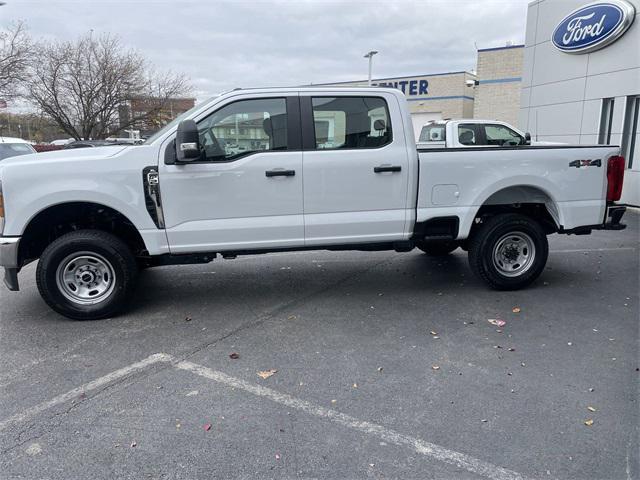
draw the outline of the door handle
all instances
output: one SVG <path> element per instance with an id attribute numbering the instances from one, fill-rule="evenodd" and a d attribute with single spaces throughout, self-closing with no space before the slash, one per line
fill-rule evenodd
<path id="1" fill-rule="evenodd" d="M 400 172 L 401 170 L 401 166 L 378 166 L 373 168 L 375 173 L 396 172 Z"/>
<path id="2" fill-rule="evenodd" d="M 265 171 L 265 173 L 266 177 L 287 176 L 287 177 L 291 176 L 295 176 L 295 170 L 268 170 L 270 171 Z"/>

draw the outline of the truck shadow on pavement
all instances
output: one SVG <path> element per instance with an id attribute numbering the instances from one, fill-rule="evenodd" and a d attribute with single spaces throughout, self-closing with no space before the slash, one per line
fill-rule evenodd
<path id="1" fill-rule="evenodd" d="M 303 261 L 283 262 L 283 256 L 270 261 L 266 258 L 253 268 L 249 258 L 234 266 L 233 261 L 185 267 L 162 267 L 141 272 L 136 294 L 128 310 L 131 314 L 144 314 L 147 309 L 173 309 L 186 312 L 201 308 L 211 309 L 228 308 L 241 303 L 259 311 L 272 306 L 311 300 L 315 296 L 335 296 L 339 302 L 349 302 L 349 298 L 359 300 L 366 296 L 393 295 L 418 299 L 454 293 L 460 297 L 513 294 L 510 292 L 497 292 L 489 289 L 473 275 L 468 266 L 466 254 L 461 252 L 449 256 L 436 258 L 423 255 L 408 255 L 393 254 L 376 258 L 375 265 L 366 261 L 322 262 L 313 263 L 308 258 Z M 546 273 L 526 290 L 540 289 L 547 274 L 556 280 L 570 273 L 558 268 Z M 589 279 L 575 277 L 576 281 L 584 282 Z"/>

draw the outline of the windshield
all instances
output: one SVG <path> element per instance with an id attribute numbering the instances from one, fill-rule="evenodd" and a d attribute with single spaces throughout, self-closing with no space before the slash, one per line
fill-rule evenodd
<path id="1" fill-rule="evenodd" d="M 36 153 L 36 152 L 30 144 L 24 143 L 0 143 L 0 160 L 15 156 Z"/>
<path id="2" fill-rule="evenodd" d="M 430 142 L 432 141 L 437 142 L 441 142 L 445 140 L 445 124 L 434 124 L 432 125 L 427 125 L 422 128 L 419 138 L 419 142 Z"/>
<path id="3" fill-rule="evenodd" d="M 147 145 L 152 143 L 168 131 L 174 127 L 181 121 L 196 111 L 204 105 L 210 102 L 215 96 L 202 103 L 198 104 L 193 107 L 185 112 L 182 113 L 158 131 L 146 139 L 143 144 Z"/>

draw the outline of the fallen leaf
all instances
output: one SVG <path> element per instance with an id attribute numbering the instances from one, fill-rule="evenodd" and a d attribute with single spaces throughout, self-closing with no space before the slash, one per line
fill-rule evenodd
<path id="1" fill-rule="evenodd" d="M 506 323 L 505 321 L 498 319 L 488 319 L 488 322 L 493 325 L 498 327 L 502 327 L 507 324 Z"/>
<path id="2" fill-rule="evenodd" d="M 590 419 L 586 421 L 585 420 L 584 424 L 589 427 L 593 425 L 594 421 L 591 419 Z"/>
<path id="3" fill-rule="evenodd" d="M 203 428 L 204 428 L 205 431 L 210 431 L 210 430 L 212 426 L 210 423 L 206 423 L 208 424 L 205 424 Z"/>
<path id="4" fill-rule="evenodd" d="M 239 357 L 240 357 L 238 353 L 234 352 L 229 355 L 230 358 L 236 360 L 234 359 L 239 359 Z"/>
<path id="5" fill-rule="evenodd" d="M 42 447 L 37 443 L 32 443 L 25 451 L 28 455 L 33 456 L 42 453 Z"/>
<path id="6" fill-rule="evenodd" d="M 276 369 L 268 369 L 270 370 L 256 372 L 258 373 L 256 374 L 263 379 L 266 379 L 277 373 L 278 370 Z"/>
<path id="7" fill-rule="evenodd" d="M 594 407 L 590 406 L 588 406 L 587 409 L 588 410 L 592 412 L 596 412 L 596 409 Z"/>
<path id="8" fill-rule="evenodd" d="M 431 367 L 433 370 L 437 370 L 436 371 L 440 369 L 440 366 L 436 365 L 434 365 Z"/>
<path id="9" fill-rule="evenodd" d="M 521 312 L 521 308 L 519 307 L 514 307 L 512 310 L 513 313 L 519 313 Z"/>

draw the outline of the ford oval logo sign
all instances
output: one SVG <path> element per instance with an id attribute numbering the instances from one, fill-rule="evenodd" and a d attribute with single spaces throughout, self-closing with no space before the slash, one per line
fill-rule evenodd
<path id="1" fill-rule="evenodd" d="M 610 0 L 602 2 L 598 2 L 587 5 L 572 12 L 561 21 L 555 29 L 552 35 L 552 41 L 556 48 L 567 53 L 588 53 L 602 48 L 620 38 L 631 25 L 635 17 L 635 9 L 633 5 L 624 0 Z"/>

